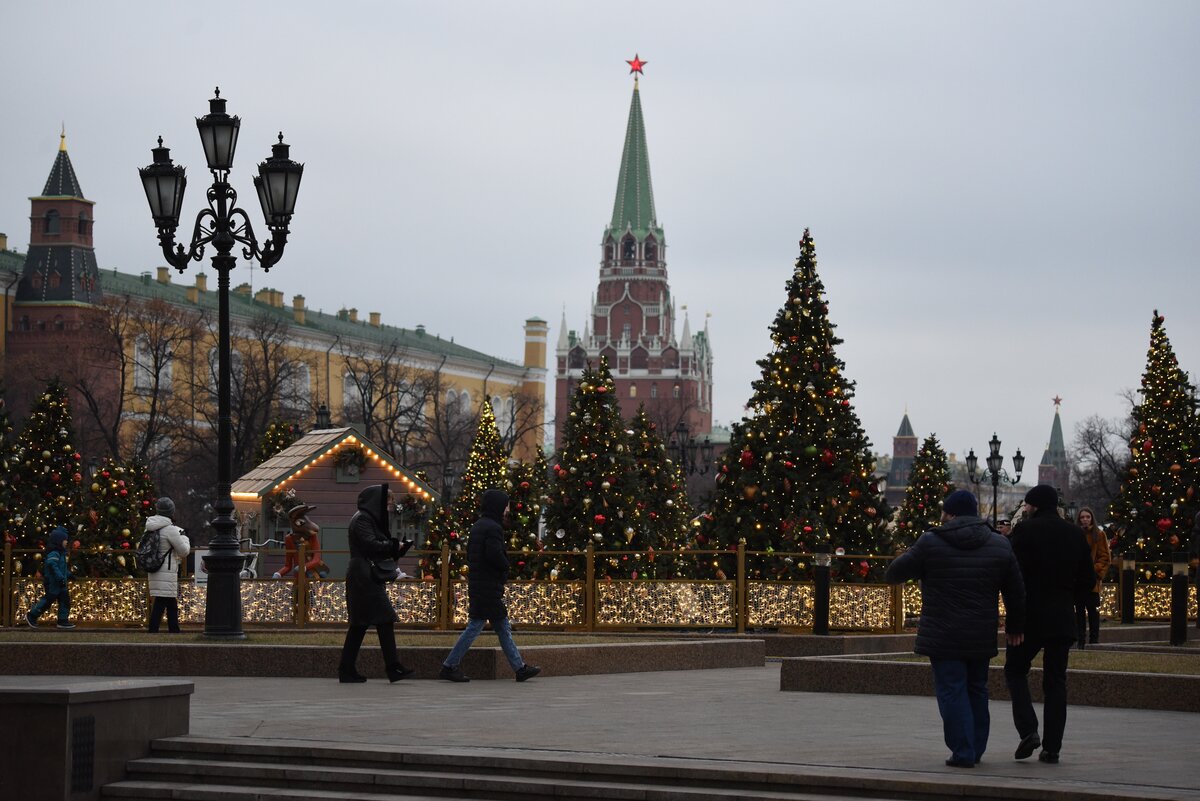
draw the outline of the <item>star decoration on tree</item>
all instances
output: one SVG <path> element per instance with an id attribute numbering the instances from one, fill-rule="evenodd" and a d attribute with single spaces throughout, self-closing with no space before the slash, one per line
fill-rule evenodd
<path id="1" fill-rule="evenodd" d="M 641 60 L 639 55 L 635 53 L 635 58 L 632 60 L 627 60 L 626 63 L 630 65 L 630 74 L 636 73 L 640 74 L 644 74 L 643 67 L 649 62 Z"/>

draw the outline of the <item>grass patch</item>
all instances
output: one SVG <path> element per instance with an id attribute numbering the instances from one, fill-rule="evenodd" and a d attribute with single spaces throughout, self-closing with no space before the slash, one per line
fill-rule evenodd
<path id="1" fill-rule="evenodd" d="M 157 634 L 136 630 L 114 630 L 34 631 L 26 630 L 0 632 L 0 643 L 31 642 L 75 642 L 125 644 L 213 643 L 197 631 L 187 630 L 178 635 Z M 251 645 L 285 645 L 342 646 L 345 630 L 277 631 L 250 630 L 244 643 Z M 517 631 L 513 635 L 519 646 L 595 644 L 602 643 L 629 642 L 629 639 L 581 634 L 565 634 Z M 452 647 L 458 636 L 458 632 L 406 632 L 398 630 L 395 635 L 399 647 Z M 500 647 L 494 633 L 486 630 L 475 642 L 476 647 Z M 375 638 L 375 630 L 369 629 L 367 637 L 368 642 Z"/>
<path id="2" fill-rule="evenodd" d="M 1123 652 L 1091 650 L 1072 650 L 1069 658 L 1068 670 L 1077 670 L 1168 674 L 1185 675 L 1200 675 L 1200 649 L 1187 647 L 1186 652 L 1176 654 Z M 929 663 L 927 657 L 914 654 L 872 655 L 861 658 L 878 660 Z M 1003 666 L 1005 657 L 1001 654 L 991 660 L 992 666 Z M 1040 653 L 1033 663 L 1033 667 L 1042 667 L 1042 657 Z"/>

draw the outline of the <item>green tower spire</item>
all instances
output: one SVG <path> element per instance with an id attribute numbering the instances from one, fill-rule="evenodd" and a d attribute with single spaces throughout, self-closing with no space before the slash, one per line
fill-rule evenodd
<path id="1" fill-rule="evenodd" d="M 662 240 L 662 229 L 658 225 L 654 203 L 644 122 L 637 79 L 635 79 L 610 228 L 618 236 L 629 227 L 639 241 L 652 231 L 661 244 Z"/>

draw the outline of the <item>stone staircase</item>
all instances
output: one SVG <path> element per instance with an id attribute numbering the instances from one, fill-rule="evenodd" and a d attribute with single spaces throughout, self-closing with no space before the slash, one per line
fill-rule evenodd
<path id="1" fill-rule="evenodd" d="M 293 741 L 184 736 L 155 740 L 149 756 L 129 762 L 126 779 L 102 787 L 101 798 L 116 801 L 140 799 L 173 799 L 177 801 L 303 801 L 322 799 L 357 801 L 418 801 L 422 799 L 558 799 L 640 799 L 644 801 L 715 801 L 722 799 L 813 801 L 882 799 L 961 799 L 966 789 L 962 777 L 806 766 L 688 760 L 619 755 L 590 755 L 484 749 L 404 750 L 389 745 L 371 749 L 361 744 L 300 743 Z M 970 784 L 971 797 L 997 799 L 1045 799 L 1046 786 L 975 781 Z"/>

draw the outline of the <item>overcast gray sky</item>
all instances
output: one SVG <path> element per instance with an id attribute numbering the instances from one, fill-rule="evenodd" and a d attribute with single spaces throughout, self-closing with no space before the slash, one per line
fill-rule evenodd
<path id="1" fill-rule="evenodd" d="M 524 318 L 546 318 L 556 341 L 564 305 L 570 327 L 582 328 L 598 277 L 599 241 L 612 207 L 632 82 L 624 61 L 639 53 L 648 63 L 641 85 L 658 216 L 666 231 L 671 288 L 697 327 L 711 311 L 717 421 L 739 420 L 805 226 L 812 229 L 848 376 L 858 382 L 856 407 L 877 449 L 887 452 L 906 405 L 919 437 L 935 431 L 948 451 L 983 450 L 993 431 L 1036 464 L 1050 432 L 1053 395 L 1062 395 L 1066 433 L 1087 414 L 1119 415 L 1121 389 L 1136 386 L 1144 366 L 1152 309 L 1160 309 L 1184 370 L 1200 373 L 1200 332 L 1195 273 L 1200 246 L 1200 4 L 1192 2 L 456 3 L 210 2 L 10 3 L 3 14 L 4 124 L 0 127 L 0 228 L 20 250 L 28 244 L 28 196 L 39 193 L 55 155 L 61 121 L 82 189 L 96 204 L 95 245 L 100 266 L 138 273 L 162 263 L 137 175 L 159 133 L 192 176 L 184 215 L 197 213 L 207 176 L 194 124 L 216 84 L 243 122 L 233 182 L 257 218 L 250 176 L 280 128 L 306 168 L 288 253 L 269 277 L 256 270 L 253 284 L 305 295 L 311 308 L 380 311 L 390 324 L 417 325 L 498 356 L 520 359 Z"/>

